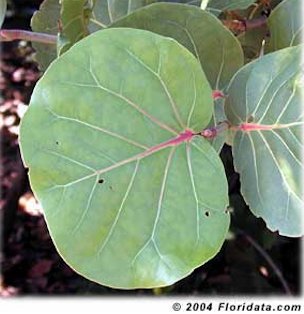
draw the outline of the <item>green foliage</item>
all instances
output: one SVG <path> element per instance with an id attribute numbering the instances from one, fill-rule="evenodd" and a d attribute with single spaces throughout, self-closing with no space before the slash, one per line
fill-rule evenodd
<path id="1" fill-rule="evenodd" d="M 89 34 L 88 27 L 89 19 L 91 15 L 91 7 L 87 4 L 87 0 L 60 0 L 61 8 L 60 17 L 61 17 L 60 21 L 62 30 L 60 34 L 62 38 L 58 47 L 57 46 L 58 55 L 60 55 L 66 51 L 71 47 L 77 42 Z"/>
<path id="2" fill-rule="evenodd" d="M 173 38 L 192 52 L 200 62 L 202 67 L 211 86 L 215 90 L 223 90 L 229 82 L 234 73 L 243 65 L 243 53 L 240 44 L 230 31 L 222 25 L 218 19 L 209 13 L 204 11 L 197 7 L 170 3 L 167 4 L 161 3 L 142 8 L 113 24 L 111 27 L 129 27 L 148 30 L 159 34 Z M 209 126 L 215 125 L 219 122 L 225 120 L 225 116 L 223 108 L 223 104 L 220 100 L 215 103 L 213 118 Z M 216 150 L 220 152 L 225 140 L 224 134 L 212 141 Z"/>
<path id="3" fill-rule="evenodd" d="M 43 205 L 49 229 L 57 248 L 63 257 L 76 271 L 93 280 L 110 286 L 123 288 L 152 287 L 168 285 L 182 278 L 216 254 L 223 243 L 229 224 L 229 215 L 225 211 L 228 204 L 227 187 L 223 165 L 216 153 L 205 139 L 197 138 L 168 143 L 186 130 L 199 131 L 208 124 L 212 113 L 211 90 L 198 62 L 187 50 L 174 41 L 146 31 L 127 29 L 110 29 L 92 35 L 67 52 L 53 63 L 35 89 L 30 106 L 21 124 L 21 145 L 24 161 L 30 169 L 31 186 Z"/>
<path id="4" fill-rule="evenodd" d="M 263 41 L 266 40 L 267 36 L 268 30 L 267 26 L 263 26 L 257 29 L 252 29 L 242 33 L 238 36 L 238 38 L 242 46 L 244 53 L 245 58 L 245 62 L 247 63 L 259 57 L 260 54 L 263 50 Z"/>
<path id="5" fill-rule="evenodd" d="M 41 32 L 54 35 L 57 35 L 59 31 L 58 27 L 58 23 L 60 14 L 60 9 L 59 0 L 44 0 L 41 5 L 38 11 L 35 12 L 31 20 L 31 27 L 33 31 L 37 32 Z M 36 51 L 35 58 L 38 63 L 41 70 L 45 71 L 49 65 L 57 56 L 57 50 L 56 46 L 40 43 L 33 42 L 32 45 Z"/>
<path id="6" fill-rule="evenodd" d="M 33 30 L 58 35 L 57 45 L 33 44 L 37 51 L 37 59 L 44 69 L 49 68 L 34 90 L 29 108 L 22 121 L 20 132 L 20 142 L 23 159 L 29 170 L 31 186 L 43 206 L 49 230 L 59 252 L 69 265 L 84 276 L 102 284 L 126 289 L 160 287 L 176 282 L 213 257 L 219 250 L 227 234 L 230 218 L 227 212 L 228 192 L 224 169 L 218 155 L 225 141 L 231 145 L 236 171 L 240 173 L 241 191 L 253 214 L 264 219 L 269 229 L 261 235 L 261 241 L 272 242 L 269 230 L 291 237 L 302 235 L 301 212 L 303 208 L 302 184 L 303 162 L 301 158 L 303 119 L 301 100 L 303 84 L 300 37 L 303 26 L 299 13 L 300 0 L 272 0 L 270 7 L 259 1 L 222 1 L 170 0 L 177 3 L 159 3 L 155 0 L 131 0 L 127 1 L 81 0 L 45 0 L 31 21 Z M 243 32 L 244 25 L 261 17 L 266 8 L 272 11 L 266 23 L 263 17 L 256 26 Z M 247 208 L 238 195 L 230 196 L 230 206 L 242 206 L 242 215 Z M 241 30 L 231 27 L 235 34 L 222 24 L 222 18 L 229 25 L 239 15 Z M 262 56 L 267 33 L 271 35 L 265 50 L 272 53 Z M 212 100 L 212 90 L 222 97 Z M 244 218 L 244 226 L 250 223 Z"/>
<path id="7" fill-rule="evenodd" d="M 237 72 L 228 89 L 228 96 L 225 107 L 228 119 L 234 125 L 239 125 L 250 122 L 247 126 L 258 124 L 258 129 L 254 131 L 240 130 L 236 132 L 233 143 L 233 153 L 236 170 L 240 173 L 241 185 L 241 191 L 252 212 L 265 220 L 269 229 L 274 231 L 278 230 L 280 234 L 288 236 L 299 236 L 303 233 L 301 218 L 303 207 L 303 200 L 301 194 L 301 176 L 303 172 L 303 163 L 301 155 L 303 123 L 302 118 L 303 114 L 301 92 L 303 87 L 300 63 L 301 46 L 293 48 L 287 48 L 263 57 L 249 64 Z"/>
<path id="8" fill-rule="evenodd" d="M 7 1 L 5 0 L 0 0 L 0 28 L 2 25 L 5 17 L 7 6 Z"/>
<path id="9" fill-rule="evenodd" d="M 94 5 L 92 17 L 90 19 L 90 31 L 93 32 L 105 28 L 117 20 L 121 18 L 142 7 L 158 1 L 159 0 L 127 0 L 123 1 L 119 0 L 111 0 L 113 1 L 105 0 L 95 0 Z"/>
<path id="10" fill-rule="evenodd" d="M 145 7 L 112 24 L 111 27 L 128 27 L 148 30 L 161 35 L 173 38 L 188 49 L 199 60 L 211 86 L 214 89 L 223 89 L 229 82 L 232 76 L 243 64 L 243 55 L 242 50 L 238 41 L 228 29 L 224 27 L 220 21 L 212 15 L 196 7 L 187 5 L 167 3 L 168 4 L 160 3 Z"/>
<path id="11" fill-rule="evenodd" d="M 301 43 L 302 39 L 304 23 L 303 18 L 301 14 L 301 0 L 284 0 L 273 10 L 268 20 L 269 31 L 271 35 L 268 50 L 273 51 L 291 46 L 295 46 Z"/>

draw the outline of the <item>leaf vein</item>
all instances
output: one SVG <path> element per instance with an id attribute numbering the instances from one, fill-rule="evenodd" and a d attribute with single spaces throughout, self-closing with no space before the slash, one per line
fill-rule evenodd
<path id="1" fill-rule="evenodd" d="M 146 64 L 137 56 L 132 52 L 129 49 L 125 48 L 125 50 L 128 54 L 130 56 L 145 68 L 151 73 L 155 76 L 156 76 L 158 80 L 162 86 L 168 98 L 172 108 L 174 114 L 177 121 L 182 128 L 186 128 L 185 127 L 179 113 L 176 105 L 172 97 L 172 96 L 167 87 L 161 76 L 150 67 Z M 159 59 L 158 71 L 160 71 L 161 65 L 161 56 Z"/>
<path id="2" fill-rule="evenodd" d="M 96 86 L 92 85 L 91 87 L 96 87 L 109 93 L 123 100 L 132 107 L 143 115 L 147 117 L 153 122 L 163 129 L 167 130 L 168 131 L 173 134 L 178 134 L 178 132 L 173 129 L 157 119 L 153 116 L 148 113 L 144 110 L 138 105 L 136 104 L 128 98 L 123 95 L 113 91 L 101 85 L 99 81 L 93 71 L 91 65 L 91 60 L 90 62 L 90 68 L 89 72 L 90 72 L 96 84 Z"/>
<path id="3" fill-rule="evenodd" d="M 134 182 L 135 177 L 137 173 L 140 160 L 137 160 L 134 170 L 127 188 L 122 200 L 115 218 L 111 227 L 106 237 L 97 253 L 97 255 L 100 255 L 104 249 L 111 237 L 117 224 L 123 210 L 124 206 L 125 203 L 128 197 Z"/>
<path id="4" fill-rule="evenodd" d="M 276 158 L 269 145 L 267 141 L 263 135 L 260 131 L 257 131 L 260 136 L 262 140 L 265 144 L 265 146 L 268 150 L 282 178 L 287 188 L 290 192 L 292 194 L 302 203 L 303 203 L 303 201 L 291 188 L 286 179 L 284 174 L 282 172 L 279 164 L 278 163 Z"/>
<path id="5" fill-rule="evenodd" d="M 85 209 L 82 214 L 78 222 L 74 228 L 72 232 L 73 236 L 78 231 L 84 220 L 87 215 L 88 212 L 91 206 L 91 202 L 94 194 L 94 192 L 98 183 L 99 176 L 97 176 L 93 186 L 90 192 L 87 203 Z"/>

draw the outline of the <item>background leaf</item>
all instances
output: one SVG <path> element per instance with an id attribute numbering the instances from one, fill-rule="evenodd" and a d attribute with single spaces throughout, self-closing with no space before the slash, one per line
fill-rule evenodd
<path id="1" fill-rule="evenodd" d="M 301 14 L 301 5 L 303 5 L 302 0 L 285 0 L 278 5 L 272 12 L 268 19 L 268 24 L 271 36 L 268 51 L 273 51 L 287 47 L 296 45 L 300 44 L 304 26 L 303 17 Z"/>
<path id="2" fill-rule="evenodd" d="M 157 0 L 127 0 L 123 1 L 119 0 L 94 0 L 94 6 L 92 16 L 90 19 L 90 31 L 93 32 L 103 28 L 105 28 L 117 20 L 144 6 L 159 1 Z"/>
<path id="3" fill-rule="evenodd" d="M 33 31 L 56 35 L 59 32 L 58 27 L 58 23 L 60 16 L 60 7 L 59 0 L 44 0 L 41 5 L 38 11 L 35 12 L 31 20 L 31 27 Z M 45 71 L 49 65 L 57 56 L 57 50 L 56 45 L 38 43 L 34 42 L 33 41 L 32 45 L 36 52 L 35 58 L 38 63 L 41 70 Z"/>
<path id="4" fill-rule="evenodd" d="M 303 208 L 303 197 L 301 193 L 301 175 L 303 175 L 303 161 L 301 157 L 301 149 L 303 145 L 302 131 L 303 127 L 303 112 L 301 100 L 301 91 L 303 87 L 303 75 L 301 71 L 301 47 L 287 48 L 265 56 L 245 66 L 235 75 L 228 89 L 228 96 L 225 108 L 228 119 L 234 125 L 241 125 L 247 123 L 258 124 L 262 129 L 250 132 L 240 131 L 236 132 L 233 144 L 233 153 L 235 166 L 240 175 L 242 194 L 255 216 L 261 217 L 265 220 L 269 229 L 274 231 L 278 230 L 280 234 L 288 236 L 299 236 L 303 233 L 301 219 Z"/>
<path id="5" fill-rule="evenodd" d="M 261 27 L 253 29 L 247 30 L 239 35 L 238 38 L 242 46 L 244 53 L 245 59 L 245 63 L 247 63 L 254 60 L 254 59 L 258 58 L 263 48 L 263 41 L 267 39 L 268 38 L 268 34 L 269 32 L 267 26 L 261 26 Z"/>
<path id="6" fill-rule="evenodd" d="M 5 17 L 7 6 L 7 1 L 5 0 L 0 0 L 0 28 L 2 25 Z"/>
<path id="7" fill-rule="evenodd" d="M 217 154 L 206 140 L 196 136 L 188 141 L 182 139 L 187 128 L 197 132 L 207 125 L 212 114 L 212 95 L 210 87 L 198 62 L 187 50 L 173 40 L 146 31 L 127 29 L 108 29 L 91 35 L 72 48 L 54 62 L 36 86 L 28 109 L 21 123 L 21 148 L 24 161 L 30 168 L 29 174 L 32 187 L 43 206 L 50 233 L 59 251 L 68 264 L 85 277 L 105 285 L 123 288 L 150 287 L 168 285 L 188 275 L 194 269 L 214 256 L 219 250 L 225 238 L 229 224 L 229 215 L 225 210 L 228 203 L 227 184 L 223 166 Z M 174 143 L 176 135 L 181 140 Z"/>
<path id="8" fill-rule="evenodd" d="M 234 73 L 243 65 L 243 53 L 240 45 L 238 41 L 230 31 L 224 27 L 218 19 L 209 13 L 204 11 L 197 7 L 185 5 L 168 3 L 158 3 L 140 9 L 135 12 L 111 25 L 113 27 L 129 27 L 148 30 L 159 34 L 173 38 L 193 53 L 200 62 L 203 69 L 212 88 L 220 90 L 224 89 L 229 82 Z M 225 120 L 225 116 L 221 100 L 215 102 L 213 120 L 209 126 L 215 125 L 223 119 Z M 219 151 L 224 143 L 224 135 L 213 140 L 212 142 L 216 150 Z"/>
<path id="9" fill-rule="evenodd" d="M 91 15 L 91 10 L 90 5 L 87 0 L 60 0 L 61 6 L 60 18 L 62 30 L 61 35 L 67 40 L 63 40 L 64 44 L 63 45 L 59 45 L 58 54 L 59 55 L 66 51 L 77 42 L 89 34 L 88 27 L 89 20 Z"/>

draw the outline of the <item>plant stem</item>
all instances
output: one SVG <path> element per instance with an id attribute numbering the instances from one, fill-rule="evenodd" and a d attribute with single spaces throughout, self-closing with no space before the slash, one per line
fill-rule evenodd
<path id="1" fill-rule="evenodd" d="M 48 44 L 56 44 L 57 42 L 57 36 L 48 34 L 34 32 L 22 30 L 18 30 L 10 29 L 11 30 L 6 29 L 2 29 L 1 31 L 0 29 L 0 41 L 7 41 L 22 40 L 34 42 L 38 42 Z"/>
<path id="2" fill-rule="evenodd" d="M 245 30 L 247 30 L 261 27 L 265 25 L 266 25 L 267 21 L 267 17 L 263 15 L 263 16 L 253 19 L 249 20 L 245 20 Z"/>
<path id="3" fill-rule="evenodd" d="M 217 125 L 213 127 L 204 129 L 204 130 L 197 134 L 202 136 L 204 136 L 203 137 L 211 139 L 217 136 L 218 136 L 218 134 L 223 132 L 229 129 L 230 125 L 228 121 L 225 121 L 221 122 Z"/>
<path id="4" fill-rule="evenodd" d="M 214 100 L 221 98 L 225 98 L 225 95 L 222 91 L 218 90 L 213 90 L 212 92 L 212 96 Z"/>
<path id="5" fill-rule="evenodd" d="M 240 125 L 236 126 L 231 126 L 232 131 L 233 130 L 247 132 L 253 131 L 266 130 L 271 130 L 279 126 L 275 125 L 266 125 L 251 123 L 241 123 Z"/>
<path id="6" fill-rule="evenodd" d="M 271 268 L 272 268 L 274 272 L 277 276 L 281 283 L 285 291 L 288 295 L 292 295 L 292 293 L 282 273 L 278 267 L 276 265 L 272 259 L 266 251 L 250 236 L 242 231 L 241 232 L 246 239 L 260 254 L 268 263 Z"/>

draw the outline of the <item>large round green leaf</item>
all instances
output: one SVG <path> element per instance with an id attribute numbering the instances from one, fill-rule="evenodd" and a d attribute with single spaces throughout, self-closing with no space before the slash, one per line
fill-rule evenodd
<path id="1" fill-rule="evenodd" d="M 254 214 L 263 218 L 270 230 L 278 230 L 280 234 L 290 236 L 300 236 L 303 232 L 301 217 L 304 209 L 302 188 L 303 170 L 303 160 L 301 156 L 303 145 L 303 105 L 301 95 L 303 88 L 303 77 L 301 59 L 301 46 L 286 48 L 274 53 L 269 54 L 247 65 L 238 72 L 233 79 L 228 91 L 228 96 L 225 107 L 227 116 L 232 125 L 239 125 L 239 130 L 235 135 L 233 145 L 233 152 L 235 167 L 240 174 L 242 194 Z"/>
<path id="2" fill-rule="evenodd" d="M 129 27 L 148 30 L 159 34 L 173 38 L 186 47 L 199 60 L 209 82 L 213 89 L 221 90 L 225 88 L 234 74 L 243 64 L 243 53 L 240 44 L 233 34 L 213 15 L 194 6 L 180 4 L 164 3 L 156 3 L 138 10 L 127 16 L 112 24 L 111 27 Z M 225 118 L 222 101 L 215 101 L 213 118 L 209 126 L 214 126 Z M 223 133 L 222 135 L 212 140 L 212 144 L 217 151 L 220 151 L 225 141 L 225 137 Z"/>
<path id="3" fill-rule="evenodd" d="M 269 46 L 267 48 L 268 50 L 273 51 L 287 47 L 292 46 L 299 45 L 302 41 L 303 30 L 304 24 L 303 17 L 301 14 L 301 7 L 303 4 L 303 0 L 285 0 L 277 6 L 272 12 L 267 21 L 271 37 L 270 38 Z"/>
<path id="4" fill-rule="evenodd" d="M 184 277 L 216 254 L 223 243 L 229 224 L 229 216 L 225 211 L 227 204 L 227 186 L 223 166 L 215 151 L 205 139 L 194 134 L 206 127 L 212 115 L 212 102 L 211 89 L 199 64 L 192 54 L 173 40 L 146 31 L 130 29 L 109 29 L 95 33 L 78 43 L 53 63 L 35 88 L 29 108 L 22 121 L 20 133 L 20 142 L 24 162 L 29 168 L 31 186 L 43 206 L 49 230 L 58 250 L 66 262 L 83 276 L 105 285 L 122 288 L 151 287 L 169 285 Z"/>

